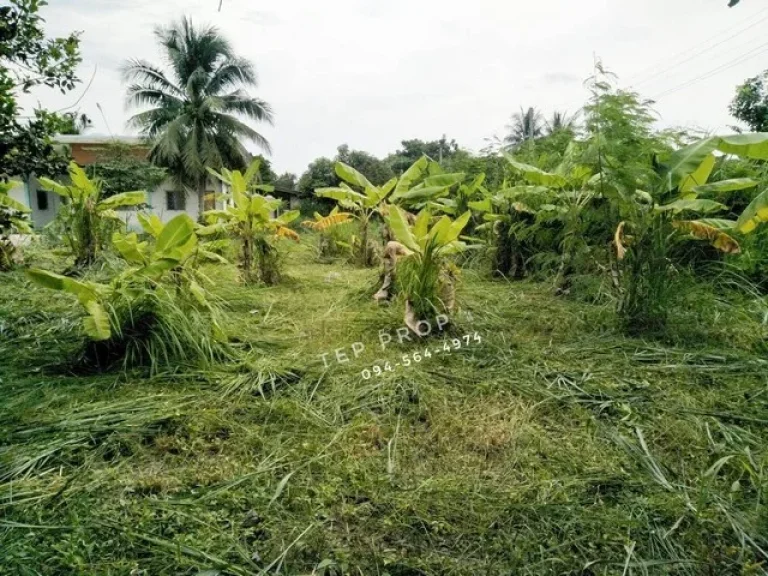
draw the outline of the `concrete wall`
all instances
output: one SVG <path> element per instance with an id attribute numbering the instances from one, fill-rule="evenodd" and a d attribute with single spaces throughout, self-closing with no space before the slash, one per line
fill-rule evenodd
<path id="1" fill-rule="evenodd" d="M 48 192 L 39 189 L 37 180 L 33 177 L 25 184 L 23 183 L 10 191 L 11 197 L 29 207 L 33 210 L 30 215 L 35 228 L 39 230 L 51 222 L 56 215 L 61 205 L 61 199 L 58 195 Z M 47 206 L 45 206 L 44 198 L 47 198 Z"/>

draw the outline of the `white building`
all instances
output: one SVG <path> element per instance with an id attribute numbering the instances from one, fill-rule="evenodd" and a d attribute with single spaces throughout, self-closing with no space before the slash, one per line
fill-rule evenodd
<path id="1" fill-rule="evenodd" d="M 153 190 L 148 190 L 148 209 L 166 222 L 181 213 L 187 213 L 194 221 L 198 219 L 201 202 L 200 195 L 204 194 L 206 209 L 221 207 L 221 202 L 213 202 L 214 195 L 225 191 L 226 186 L 217 179 L 210 177 L 204 193 L 197 191 L 185 190 L 176 185 L 170 178 Z M 138 158 L 146 158 L 150 148 L 142 139 L 135 137 L 107 137 L 87 135 L 63 135 L 56 138 L 57 143 L 68 148 L 73 160 L 81 166 L 85 167 L 102 160 L 110 145 L 117 143 L 129 146 Z M 36 178 L 32 177 L 10 191 L 10 196 L 31 208 L 31 217 L 35 227 L 39 229 L 50 223 L 56 215 L 61 204 L 61 199 L 57 194 L 42 190 Z M 135 225 L 135 218 L 132 211 L 127 211 L 126 218 L 130 225 Z"/>

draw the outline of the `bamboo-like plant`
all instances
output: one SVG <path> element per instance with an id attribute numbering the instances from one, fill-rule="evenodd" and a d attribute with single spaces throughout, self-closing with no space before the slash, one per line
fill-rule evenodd
<path id="1" fill-rule="evenodd" d="M 146 203 L 146 191 L 132 191 L 104 197 L 102 182 L 97 179 L 89 179 L 84 170 L 73 161 L 69 166 L 69 174 L 70 184 L 61 184 L 45 177 L 38 178 L 42 188 L 55 193 L 66 200 L 58 216 L 62 222 L 65 238 L 75 258 L 75 267 L 79 268 L 92 264 L 98 252 L 106 245 L 112 232 L 122 223 L 122 219 L 116 209 L 126 207 L 135 207 Z"/>
<path id="2" fill-rule="evenodd" d="M 15 264 L 16 246 L 11 239 L 11 235 L 31 233 L 29 217 L 30 210 L 24 205 L 10 197 L 9 191 L 21 183 L 15 181 L 0 182 L 0 271 L 7 271 Z"/>
<path id="3" fill-rule="evenodd" d="M 384 284 L 376 299 L 392 296 L 391 286 L 405 297 L 405 321 L 407 326 L 419 335 L 418 322 L 432 319 L 439 314 L 448 314 L 455 309 L 455 287 L 456 271 L 450 261 L 450 256 L 462 252 L 467 246 L 459 237 L 471 217 L 471 212 L 467 211 L 455 220 L 443 214 L 433 225 L 430 211 L 425 209 L 420 212 L 412 225 L 403 210 L 396 206 L 391 206 L 387 220 L 396 242 L 390 242 L 386 253 L 393 260 L 387 263 L 389 275 L 384 277 Z"/>
<path id="4" fill-rule="evenodd" d="M 288 238 L 299 242 L 299 235 L 287 226 L 299 217 L 299 212 L 295 210 L 285 212 L 277 217 L 273 216 L 281 206 L 281 201 L 263 196 L 256 191 L 267 193 L 273 191 L 273 187 L 258 182 L 260 160 L 256 159 L 245 172 L 224 170 L 220 173 L 209 169 L 210 173 L 226 184 L 230 189 L 230 193 L 222 196 L 230 204 L 223 209 L 210 210 L 203 214 L 208 225 L 200 229 L 200 235 L 208 235 L 223 232 L 228 233 L 240 243 L 240 266 L 244 282 L 249 283 L 260 280 L 266 284 L 276 284 L 280 278 L 278 259 L 278 252 L 274 241 L 280 238 Z"/>

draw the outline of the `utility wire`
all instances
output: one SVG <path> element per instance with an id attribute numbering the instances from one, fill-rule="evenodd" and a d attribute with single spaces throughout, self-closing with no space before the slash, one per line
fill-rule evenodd
<path id="1" fill-rule="evenodd" d="M 729 62 L 728 62 L 682 84 L 667 90 L 651 98 L 655 100 L 679 91 L 699 82 L 710 78 L 718 74 L 734 67 L 742 63 L 752 59 L 768 51 L 768 42 L 744 54 Z"/>
<path id="2" fill-rule="evenodd" d="M 713 40 L 733 30 L 742 26 L 747 23 L 752 22 L 756 17 L 760 16 L 768 11 L 767 7 L 754 15 L 742 21 L 737 24 L 709 37 L 703 42 L 695 45 L 656 65 L 648 67 L 642 70 L 633 77 L 641 79 L 649 73 L 652 73 L 657 68 L 659 64 L 663 64 L 670 61 L 674 61 L 681 57 L 685 57 L 687 55 L 708 44 Z M 754 24 L 746 29 L 736 33 L 733 37 L 737 36 L 741 33 L 754 26 Z M 641 80 L 641 82 L 645 82 L 645 80 Z"/>
<path id="3" fill-rule="evenodd" d="M 768 21 L 768 15 L 760 20 L 756 21 L 750 26 L 720 41 L 697 53 L 673 65 L 661 70 L 634 84 L 633 86 L 639 86 L 680 67 L 685 64 L 692 61 L 722 45 L 732 40 L 745 32 L 754 28 L 766 21 Z"/>

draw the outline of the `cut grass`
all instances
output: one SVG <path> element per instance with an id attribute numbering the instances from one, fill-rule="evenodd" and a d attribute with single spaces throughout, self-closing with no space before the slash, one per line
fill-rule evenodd
<path id="1" fill-rule="evenodd" d="M 209 569 L 228 574 L 526 574 L 763 574 L 768 566 L 768 480 L 768 392 L 760 315 L 734 297 L 712 296 L 704 310 L 688 305 L 677 310 L 665 340 L 647 341 L 621 336 L 610 307 L 555 298 L 545 284 L 491 281 L 468 269 L 458 297 L 463 313 L 451 329 L 450 338 L 478 332 L 484 341 L 364 380 L 361 371 L 425 350 L 426 342 L 397 342 L 401 306 L 379 307 L 369 298 L 379 276 L 376 270 L 315 263 L 312 247 L 301 245 L 286 257 L 284 284 L 272 288 L 238 286 L 234 267 L 210 271 L 227 306 L 225 326 L 241 359 L 204 370 L 185 367 L 152 376 L 135 372 L 75 377 L 62 368 L 77 348 L 75 308 L 67 297 L 30 286 L 19 273 L 1 276 L 0 294 L 0 574 L 192 574 Z M 378 331 L 390 332 L 394 340 L 382 350 Z M 350 346 L 357 341 L 365 347 L 356 359 Z M 337 363 L 335 350 L 345 353 L 349 362 Z M 427 341 L 431 349 L 443 344 L 438 336 Z"/>

